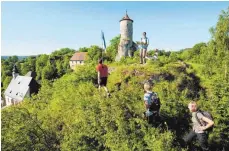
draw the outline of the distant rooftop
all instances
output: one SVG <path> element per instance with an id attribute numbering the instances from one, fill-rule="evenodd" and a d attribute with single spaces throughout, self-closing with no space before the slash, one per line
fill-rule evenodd
<path id="1" fill-rule="evenodd" d="M 86 60 L 86 58 L 87 52 L 77 52 L 71 57 L 70 61 L 82 61 Z"/>

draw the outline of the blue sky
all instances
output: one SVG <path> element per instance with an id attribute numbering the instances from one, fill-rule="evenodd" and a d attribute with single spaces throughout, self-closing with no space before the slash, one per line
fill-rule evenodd
<path id="1" fill-rule="evenodd" d="M 134 20 L 133 29 L 133 41 L 139 41 L 143 32 L 145 31 L 150 41 L 149 49 L 162 48 L 169 50 L 177 50 L 190 47 L 199 42 L 206 42 L 210 39 L 209 28 L 216 25 L 219 14 L 229 6 L 229 2 L 152 2 L 76 2 L 2 2 L 1 7 L 2 18 L 1 35 L 1 55 L 26 55 L 49 54 L 55 50 L 66 47 L 77 49 L 81 47 L 89 47 L 92 45 L 102 45 L 101 38 L 101 31 L 103 29 L 107 45 L 109 45 L 109 41 L 120 33 L 119 21 L 125 14 L 126 8 L 130 18 Z"/>

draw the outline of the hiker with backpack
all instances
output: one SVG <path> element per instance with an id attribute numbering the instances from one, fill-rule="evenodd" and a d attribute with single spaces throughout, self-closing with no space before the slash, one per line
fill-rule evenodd
<path id="1" fill-rule="evenodd" d="M 99 59 L 98 63 L 99 63 L 96 68 L 98 75 L 98 79 L 99 91 L 101 87 L 105 87 L 104 88 L 107 94 L 107 97 L 110 97 L 110 94 L 106 86 L 107 84 L 108 72 L 108 68 L 104 63 L 103 65 L 103 60 L 101 59 Z"/>
<path id="2" fill-rule="evenodd" d="M 160 100 L 156 92 L 152 92 L 152 85 L 154 84 L 151 84 L 148 82 L 144 84 L 144 88 L 145 92 L 144 97 L 144 104 L 146 111 L 142 114 L 144 114 L 144 118 L 147 119 L 148 123 L 151 124 L 155 124 L 160 121 L 159 110 L 160 112 L 160 107 L 161 105 Z"/>
<path id="3" fill-rule="evenodd" d="M 191 131 L 184 137 L 184 142 L 187 144 L 191 142 L 194 137 L 197 137 L 198 141 L 199 142 L 201 147 L 203 151 L 207 151 L 209 150 L 208 143 L 208 131 L 210 131 L 213 127 L 214 124 L 213 119 L 210 113 L 205 111 L 202 111 L 197 108 L 197 103 L 193 101 L 189 103 L 188 107 L 191 113 L 192 113 L 192 117 L 193 127 Z"/>
<path id="4" fill-rule="evenodd" d="M 145 59 L 146 56 L 147 48 L 149 44 L 149 40 L 146 36 L 146 32 L 143 32 L 143 37 L 141 39 L 141 43 L 140 58 L 140 64 L 145 64 L 146 62 L 146 57 Z"/>

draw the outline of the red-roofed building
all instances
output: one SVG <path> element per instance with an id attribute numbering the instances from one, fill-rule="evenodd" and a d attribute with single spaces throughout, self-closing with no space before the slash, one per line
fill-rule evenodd
<path id="1" fill-rule="evenodd" d="M 70 61 L 70 65 L 71 69 L 74 69 L 76 65 L 83 65 L 86 59 L 87 53 L 88 52 L 77 52 L 71 57 Z"/>

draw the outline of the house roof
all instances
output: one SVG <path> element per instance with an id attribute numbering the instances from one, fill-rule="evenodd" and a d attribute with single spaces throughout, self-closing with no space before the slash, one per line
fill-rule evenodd
<path id="1" fill-rule="evenodd" d="M 70 61 L 82 61 L 86 60 L 86 58 L 87 52 L 77 52 L 71 57 Z"/>
<path id="2" fill-rule="evenodd" d="M 24 76 L 17 76 L 15 79 L 13 78 L 7 88 L 4 94 L 14 99 L 19 101 L 23 100 L 26 94 L 29 89 L 29 85 L 32 79 L 32 77 Z"/>
<path id="3" fill-rule="evenodd" d="M 34 78 L 36 77 L 36 72 L 32 71 L 29 71 L 25 76 L 31 77 Z"/>

